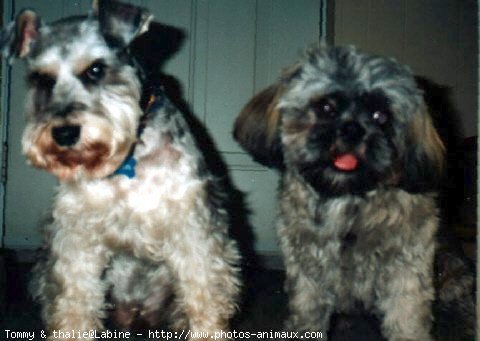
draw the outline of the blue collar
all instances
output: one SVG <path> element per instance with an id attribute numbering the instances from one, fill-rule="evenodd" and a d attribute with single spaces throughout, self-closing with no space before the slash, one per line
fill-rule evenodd
<path id="1" fill-rule="evenodd" d="M 153 87 L 149 103 L 147 105 L 145 111 L 147 115 L 154 112 L 158 110 L 165 105 L 167 99 L 165 95 L 163 87 Z M 131 179 L 136 176 L 135 168 L 137 161 L 133 156 L 133 151 L 123 162 L 115 172 L 110 176 L 122 175 L 126 176 Z M 139 134 L 141 134 L 142 126 L 140 126 L 139 130 Z"/>
<path id="2" fill-rule="evenodd" d="M 135 177 L 136 174 L 135 169 L 137 162 L 133 155 L 130 155 L 130 156 L 126 158 L 122 164 L 120 166 L 111 176 L 122 175 L 124 175 L 131 179 Z"/>

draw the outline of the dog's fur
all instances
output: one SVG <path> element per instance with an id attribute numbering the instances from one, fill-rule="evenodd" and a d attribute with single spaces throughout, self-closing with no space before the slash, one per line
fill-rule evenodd
<path id="1" fill-rule="evenodd" d="M 443 167 L 444 147 L 432 124 L 431 119 L 410 70 L 394 60 L 364 53 L 353 47 L 321 47 L 309 48 L 303 59 L 285 71 L 279 81 L 253 97 L 237 118 L 234 131 L 235 138 L 257 161 L 280 170 L 281 178 L 279 193 L 280 211 L 277 227 L 286 268 L 290 311 L 288 327 L 297 331 L 321 331 L 326 336 L 332 313 L 351 310 L 360 305 L 381 317 L 382 333 L 390 340 L 430 340 L 432 323 L 431 304 L 433 297 L 432 272 L 438 216 L 434 191 Z"/>
<path id="2" fill-rule="evenodd" d="M 0 41 L 5 54 L 11 60 L 16 57 L 24 58 L 28 67 L 29 89 L 26 108 L 26 127 L 22 138 L 23 150 L 31 165 L 46 170 L 59 178 L 60 182 L 54 201 L 51 223 L 44 227 L 45 260 L 37 264 L 34 294 L 42 304 L 42 313 L 48 332 L 102 330 L 107 312 L 106 296 L 110 296 L 114 304 L 113 316 L 122 327 L 129 328 L 137 317 L 155 325 L 165 316 L 172 328 L 209 333 L 228 328 L 228 322 L 236 308 L 240 284 L 238 267 L 239 259 L 236 243 L 228 237 L 229 221 L 225 206 L 228 194 L 221 185 L 224 181 L 210 172 L 185 119 L 160 90 L 144 113 L 139 104 L 142 92 L 140 71 L 129 53 L 129 44 L 147 29 L 152 17 L 146 9 L 107 0 L 94 2 L 94 10 L 87 16 L 65 18 L 47 25 L 31 10 L 22 11 L 1 34 Z M 120 167 L 126 159 L 129 168 Z"/>

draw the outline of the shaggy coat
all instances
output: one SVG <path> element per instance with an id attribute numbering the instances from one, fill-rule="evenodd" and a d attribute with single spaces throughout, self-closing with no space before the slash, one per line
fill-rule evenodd
<path id="1" fill-rule="evenodd" d="M 280 80 L 251 99 L 237 119 L 234 134 L 239 143 L 258 161 L 281 171 L 279 199 L 280 210 L 277 227 L 287 273 L 286 287 L 289 297 L 290 313 L 288 327 L 295 331 L 320 331 L 326 337 L 332 313 L 350 311 L 360 305 L 381 317 L 383 334 L 390 340 L 429 340 L 432 321 L 431 305 L 434 295 L 432 280 L 436 230 L 439 222 L 434 191 L 443 163 L 443 146 L 433 126 L 410 70 L 394 60 L 364 53 L 353 47 L 322 47 L 311 48 L 302 60 L 285 71 Z"/>

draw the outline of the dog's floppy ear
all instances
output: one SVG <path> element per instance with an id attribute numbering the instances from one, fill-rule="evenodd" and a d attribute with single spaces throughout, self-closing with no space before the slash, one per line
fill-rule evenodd
<path id="1" fill-rule="evenodd" d="M 266 166 L 271 167 L 282 168 L 283 162 L 279 132 L 279 125 L 280 115 L 276 107 L 280 96 L 283 91 L 284 85 L 280 82 L 263 90 L 254 96 L 244 107 L 236 120 L 233 133 L 234 137 L 245 150 L 250 153 L 254 160 Z"/>
<path id="2" fill-rule="evenodd" d="M 406 140 L 407 149 L 405 153 L 404 167 L 402 185 L 407 191 L 417 193 L 435 190 L 440 184 L 444 169 L 445 147 L 433 124 L 432 119 L 425 104 L 421 108 L 412 121 L 408 129 L 407 142 Z"/>
<path id="3" fill-rule="evenodd" d="M 256 94 L 244 107 L 236 120 L 233 133 L 234 137 L 245 150 L 250 153 L 254 160 L 268 167 L 272 167 L 280 169 L 284 167 L 280 133 L 280 113 L 277 106 L 281 97 L 284 93 L 292 80 L 296 78 L 301 74 L 303 64 L 299 62 L 285 69 L 277 82 Z"/>
<path id="4" fill-rule="evenodd" d="M 128 46 L 135 38 L 148 30 L 151 20 L 152 22 L 153 17 L 148 10 L 140 7 L 111 0 L 93 0 L 92 6 L 93 8 L 93 13 L 98 16 L 101 31 L 109 43 L 124 47 Z"/>
<path id="5" fill-rule="evenodd" d="M 19 13 L 14 21 L 1 31 L 0 36 L 0 48 L 3 54 L 8 60 L 10 62 L 12 62 L 14 58 L 24 58 L 31 52 L 32 46 L 37 39 L 38 35 L 38 31 L 41 25 L 41 20 L 35 12 L 29 9 L 24 9 Z"/>

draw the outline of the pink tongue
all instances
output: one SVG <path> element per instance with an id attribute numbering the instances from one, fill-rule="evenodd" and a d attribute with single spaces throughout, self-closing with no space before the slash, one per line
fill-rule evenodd
<path id="1" fill-rule="evenodd" d="M 352 154 L 342 154 L 344 155 L 337 156 L 334 161 L 334 165 L 337 169 L 345 171 L 351 171 L 356 169 L 358 165 L 358 160 L 356 156 Z"/>

